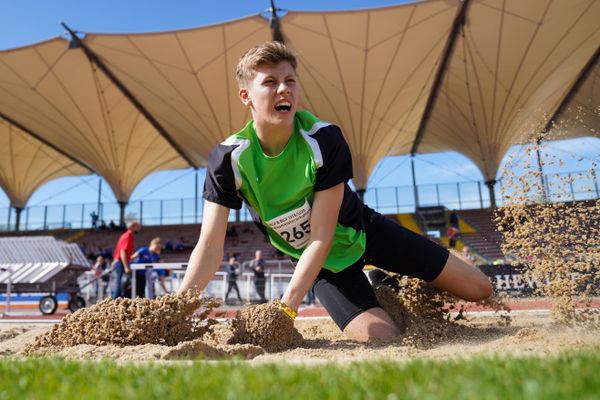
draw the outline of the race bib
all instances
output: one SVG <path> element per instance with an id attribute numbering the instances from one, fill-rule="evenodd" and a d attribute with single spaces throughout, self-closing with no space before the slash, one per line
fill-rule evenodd
<path id="1" fill-rule="evenodd" d="M 299 249 L 305 246 L 309 240 L 310 236 L 310 225 L 311 207 L 306 199 L 305 203 L 300 207 L 270 220 L 265 222 L 290 245 L 295 248 Z"/>

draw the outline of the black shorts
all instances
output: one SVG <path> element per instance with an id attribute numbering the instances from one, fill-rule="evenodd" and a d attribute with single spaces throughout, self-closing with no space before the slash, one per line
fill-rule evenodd
<path id="1" fill-rule="evenodd" d="M 370 264 L 387 271 L 422 279 L 429 282 L 434 280 L 441 272 L 447 261 L 449 254 L 448 250 L 429 239 L 413 232 L 373 211 L 369 216 L 365 224 L 366 236 L 367 240 L 365 253 L 357 262 L 337 274 L 323 268 L 317 278 L 314 285 L 315 294 L 339 327 L 343 330 L 351 320 L 363 311 L 379 306 L 373 289 L 368 279 L 362 270 L 365 264 Z"/>

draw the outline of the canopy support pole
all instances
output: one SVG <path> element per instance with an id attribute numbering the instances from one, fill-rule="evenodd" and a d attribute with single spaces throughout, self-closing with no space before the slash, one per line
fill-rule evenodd
<path id="1" fill-rule="evenodd" d="M 549 132 L 553 127 L 553 126 L 559 119 L 570 103 L 572 99 L 579 90 L 579 89 L 600 59 L 600 45 L 590 59 L 582 69 L 578 77 L 570 89 L 546 124 L 542 132 L 545 133 Z"/>
<path id="2" fill-rule="evenodd" d="M 494 188 L 497 181 L 495 180 L 489 180 L 485 182 L 485 184 L 488 188 L 490 201 L 490 208 L 492 209 L 496 208 L 496 203 L 495 192 Z"/>
<path id="3" fill-rule="evenodd" d="M 102 179 L 103 178 L 99 177 L 98 192 L 97 210 L 98 220 L 102 221 L 101 203 L 102 183 Z"/>
<path id="4" fill-rule="evenodd" d="M 20 224 L 21 214 L 23 210 L 23 208 L 21 207 L 14 207 L 15 209 L 15 219 L 16 217 L 15 224 L 15 232 L 19 232 L 20 230 Z"/>
<path id="5" fill-rule="evenodd" d="M 536 143 L 536 155 L 538 167 L 538 171 L 540 178 L 540 183 L 541 197 L 542 203 L 546 203 L 547 201 L 547 197 L 545 185 L 545 181 L 543 171 L 543 163 L 542 163 L 540 150 L 541 140 L 538 139 Z"/>
<path id="6" fill-rule="evenodd" d="M 8 217 L 6 229 L 8 231 L 10 228 L 11 215 L 12 211 L 12 207 L 13 206 L 9 205 L 8 210 Z"/>
<path id="7" fill-rule="evenodd" d="M 269 20 L 269 25 L 272 32 L 272 40 L 280 43 L 285 44 L 285 40 L 283 34 L 281 30 L 281 26 L 279 17 L 277 14 L 277 9 L 275 5 L 274 0 L 270 0 L 271 6 L 268 11 L 272 14 Z"/>
<path id="8" fill-rule="evenodd" d="M 99 67 L 99 68 L 120 91 L 125 97 L 129 99 L 136 108 L 161 135 L 171 146 L 189 165 L 194 168 L 198 167 L 193 161 L 191 157 L 177 144 L 166 130 L 150 112 L 133 95 L 125 85 L 121 82 L 95 53 L 77 36 L 75 32 L 68 27 L 63 21 L 61 25 L 68 31 L 71 36 L 72 40 L 76 45 L 70 47 L 80 47 L 89 59 Z"/>
<path id="9" fill-rule="evenodd" d="M 415 154 L 423 137 L 435 103 L 440 90 L 443 79 L 452 54 L 458 38 L 466 19 L 467 10 L 471 0 L 463 0 L 461 5 L 454 20 L 451 32 L 446 43 L 442 58 L 433 83 L 431 89 L 413 144 L 410 153 Z"/>
<path id="10" fill-rule="evenodd" d="M 127 206 L 128 202 L 120 201 L 118 202 L 120 209 L 120 213 L 119 222 L 121 226 L 125 224 L 125 207 Z"/>
<path id="11" fill-rule="evenodd" d="M 412 178 L 413 190 L 415 206 L 415 211 L 419 206 L 419 199 L 417 186 L 416 181 L 416 177 L 414 163 L 414 154 L 412 154 L 411 157 L 411 168 Z"/>
<path id="12" fill-rule="evenodd" d="M 356 189 L 356 192 L 360 200 L 364 203 L 364 196 L 366 189 Z"/>

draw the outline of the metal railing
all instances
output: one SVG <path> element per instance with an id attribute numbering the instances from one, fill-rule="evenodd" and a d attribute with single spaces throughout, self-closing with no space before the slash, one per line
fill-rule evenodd
<path id="1" fill-rule="evenodd" d="M 414 212 L 417 206 L 443 206 L 455 210 L 486 208 L 490 206 L 489 191 L 482 181 L 465 181 L 452 183 L 423 184 L 416 186 L 418 196 L 414 195 L 415 188 L 411 185 L 390 187 L 382 187 L 367 189 L 364 195 L 364 203 L 384 214 L 405 213 Z M 117 202 L 102 202 L 98 211 L 98 203 L 54 205 L 43 205 L 27 207 L 22 211 L 20 227 L 21 231 L 34 230 L 73 229 L 91 228 L 92 224 L 92 212 L 99 214 L 98 225 L 103 221 L 108 225 L 112 221 L 118 225 L 120 208 Z M 202 219 L 203 199 L 187 198 L 178 199 L 146 200 L 132 202 L 127 205 L 125 211 L 126 218 L 139 219 L 144 225 L 167 225 L 200 223 Z M 594 173 L 579 171 L 557 174 L 544 174 L 546 197 L 549 202 L 587 200 L 600 198 L 599 169 Z M 14 230 L 15 217 L 13 208 L 5 207 L 0 209 L 0 231 Z M 509 191 L 500 179 L 494 188 L 497 205 L 503 205 L 503 193 Z M 244 207 L 239 213 L 239 220 L 244 221 L 252 220 L 249 213 Z M 230 216 L 231 222 L 237 218 L 234 210 Z M 418 197 L 418 205 L 414 202 Z"/>

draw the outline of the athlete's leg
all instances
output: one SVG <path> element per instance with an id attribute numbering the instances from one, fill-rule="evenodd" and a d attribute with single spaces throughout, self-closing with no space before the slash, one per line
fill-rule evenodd
<path id="1" fill-rule="evenodd" d="M 439 275 L 430 283 L 439 288 L 445 290 L 462 299 L 469 301 L 478 301 L 483 300 L 489 297 L 493 294 L 493 289 L 490 281 L 485 274 L 475 267 L 451 253 L 450 252 L 447 262 Z"/>
<path id="2" fill-rule="evenodd" d="M 389 340 L 399 336 L 401 332 L 389 315 L 381 307 L 376 307 L 362 312 L 352 319 L 346 326 L 343 331 L 346 336 L 352 340 L 365 341 L 378 339 L 379 340 Z"/>
<path id="3" fill-rule="evenodd" d="M 401 274 L 419 278 L 431 283 L 437 287 L 465 300 L 474 301 L 485 299 L 492 294 L 492 287 L 487 277 L 478 269 L 452 254 L 446 249 L 429 239 L 411 231 L 392 221 L 376 213 L 367 227 L 367 250 L 365 256 L 368 262 L 380 268 Z"/>
<path id="4" fill-rule="evenodd" d="M 362 270 L 364 264 L 362 260 L 338 273 L 333 272 L 323 269 L 319 275 L 314 286 L 315 295 L 326 309 L 334 321 L 350 339 L 363 341 L 375 339 L 390 339 L 401 334 L 400 330 L 386 312 L 380 307 L 372 287 Z"/>

